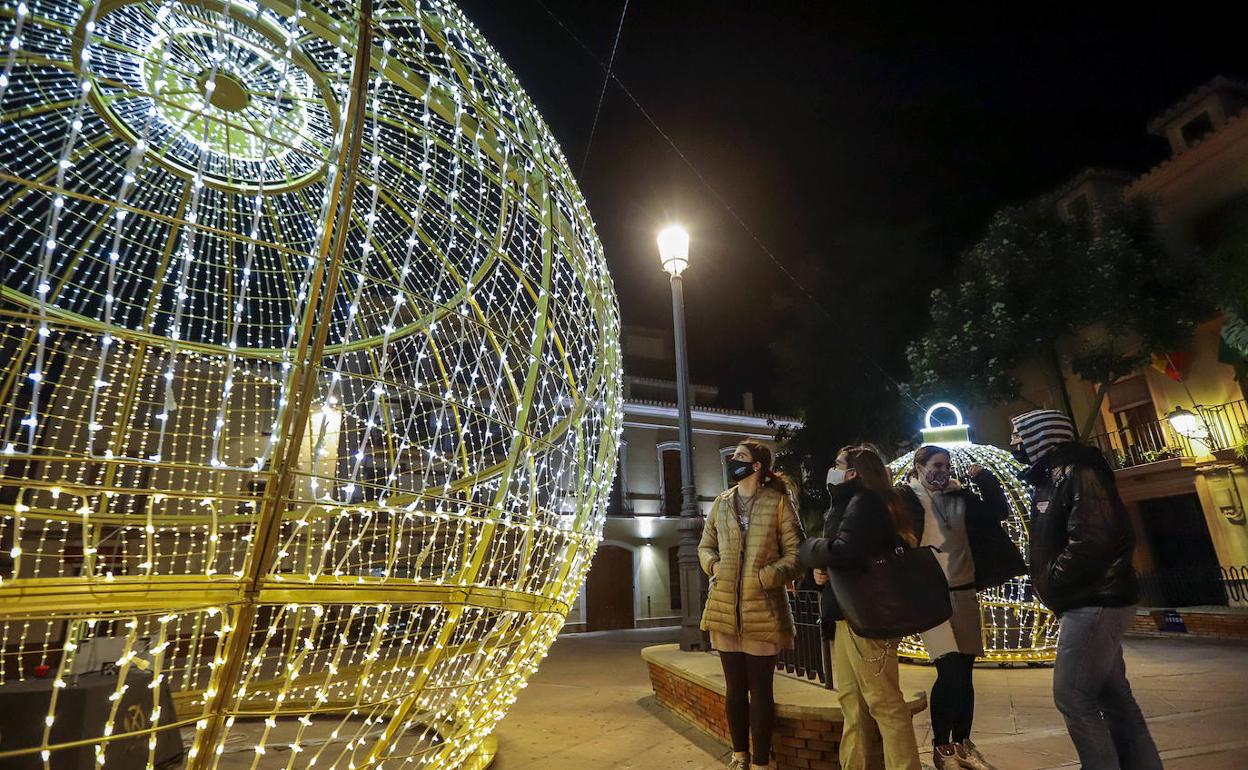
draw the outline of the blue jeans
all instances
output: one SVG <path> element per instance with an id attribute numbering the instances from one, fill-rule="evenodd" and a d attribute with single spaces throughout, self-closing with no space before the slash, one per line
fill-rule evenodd
<path id="1" fill-rule="evenodd" d="M 1135 616 L 1135 607 L 1109 608 L 1086 607 L 1067 611 L 1062 615 L 1053 683 L 1054 703 L 1062 715 L 1084 770 L 1163 770 L 1159 754 L 1127 680 L 1122 646 L 1124 634 Z"/>

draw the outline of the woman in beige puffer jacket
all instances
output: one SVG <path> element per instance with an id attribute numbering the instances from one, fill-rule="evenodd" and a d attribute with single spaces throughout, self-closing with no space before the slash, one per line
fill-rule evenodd
<path id="1" fill-rule="evenodd" d="M 713 647 L 718 650 L 726 681 L 726 707 L 734 754 L 730 768 L 744 770 L 752 733 L 753 740 L 752 768 L 768 767 L 774 718 L 772 682 L 778 652 L 793 646 L 795 627 L 785 588 L 798 575 L 797 552 L 805 536 L 785 480 L 772 471 L 772 451 L 761 443 L 749 441 L 741 443 L 728 463 L 730 476 L 737 484 L 716 499 L 698 547 L 701 567 L 712 578 L 700 627 L 710 632 Z"/>

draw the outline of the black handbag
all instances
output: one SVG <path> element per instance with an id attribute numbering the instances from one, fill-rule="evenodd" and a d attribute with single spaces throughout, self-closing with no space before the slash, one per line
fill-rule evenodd
<path id="1" fill-rule="evenodd" d="M 1018 546 L 1013 542 L 1005 528 L 1003 519 L 1008 518 L 1009 504 L 998 483 L 987 487 L 980 483 L 980 496 L 968 489 L 963 492 L 966 502 L 966 528 L 969 545 L 975 568 L 975 587 L 980 590 L 999 587 L 1011 579 L 1027 573 L 1027 566 Z"/>
<path id="2" fill-rule="evenodd" d="M 899 542 L 892 550 L 869 559 L 864 570 L 829 570 L 829 581 L 846 621 L 857 635 L 871 639 L 896 639 L 928 630 L 948 620 L 952 614 L 948 583 L 931 547 L 907 548 Z"/>
<path id="3" fill-rule="evenodd" d="M 985 522 L 974 526 L 968 521 L 967 531 L 970 548 L 975 565 L 975 587 L 980 590 L 1001 586 L 1011 579 L 1026 573 L 1027 569 L 1026 564 L 1021 553 L 1001 524 L 996 522 Z"/>

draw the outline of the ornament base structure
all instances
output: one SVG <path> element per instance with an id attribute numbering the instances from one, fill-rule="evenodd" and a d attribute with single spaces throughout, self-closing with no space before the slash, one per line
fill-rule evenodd
<path id="1" fill-rule="evenodd" d="M 248 759 L 248 767 L 461 767 L 484 761 L 488 737 L 559 633 L 599 541 L 621 422 L 618 306 L 600 245 L 562 152 L 509 70 L 453 4 L 436 0 L 335 5 L 317 1 L 35 0 L 0 11 L 7 48 L 0 94 L 6 161 L 0 189 L 0 509 L 0 637 L 5 685 L 46 682 L 50 698 L 35 742 L 0 748 L 0 763 L 56 763 L 72 744 L 88 745 L 98 766 L 134 747 L 155 767 L 154 735 L 182 732 L 195 770 Z M 102 666 L 116 673 L 113 704 L 135 676 L 149 683 L 142 709 L 108 712 L 99 724 L 71 725 L 64 708 L 80 677 Z"/>
<path id="2" fill-rule="evenodd" d="M 1038 600 L 1027 576 L 1020 576 L 999 587 L 978 592 L 985 654 L 981 659 L 988 662 L 1038 664 L 1052 662 L 1056 656 L 1058 622 L 1054 614 Z M 1028 532 L 1026 524 L 1030 509 L 1028 489 L 1016 476 L 1022 467 L 1009 452 L 993 446 L 972 443 L 960 413 L 950 404 L 936 404 L 927 413 L 927 426 L 922 430 L 924 444 L 935 444 L 949 450 L 955 477 L 966 480 L 966 467 L 972 464 L 980 464 L 993 474 L 1001 484 L 1010 507 L 1010 513 L 1003 525 L 1029 564 Z M 911 660 L 924 661 L 930 659 L 919 637 L 909 637 L 901 641 L 898 654 Z M 896 459 L 888 465 L 897 483 L 904 482 L 913 466 L 914 451 Z M 933 413 L 941 409 L 951 410 L 955 417 L 953 426 L 932 426 Z M 974 484 L 964 481 L 973 491 Z"/>

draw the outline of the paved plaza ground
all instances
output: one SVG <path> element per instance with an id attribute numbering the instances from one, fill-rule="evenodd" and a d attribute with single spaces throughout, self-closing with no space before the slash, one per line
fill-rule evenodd
<path id="1" fill-rule="evenodd" d="M 722 745 L 669 714 L 654 702 L 647 669 L 639 654 L 642 647 L 676 641 L 673 629 L 659 629 L 566 635 L 560 638 L 497 732 L 500 751 L 493 770 L 595 770 L 599 768 L 717 768 L 726 764 Z M 1128 672 L 1168 770 L 1244 770 L 1248 765 L 1248 645 L 1181 640 L 1132 638 L 1127 643 Z M 1036 770 L 1078 766 L 1073 749 L 1051 700 L 1051 669 L 981 667 L 976 672 L 977 703 L 976 740 L 1000 770 Z M 928 666 L 902 665 L 902 684 L 905 691 L 928 690 L 936 672 Z M 914 721 L 921 747 L 929 741 L 926 711 Z"/>

